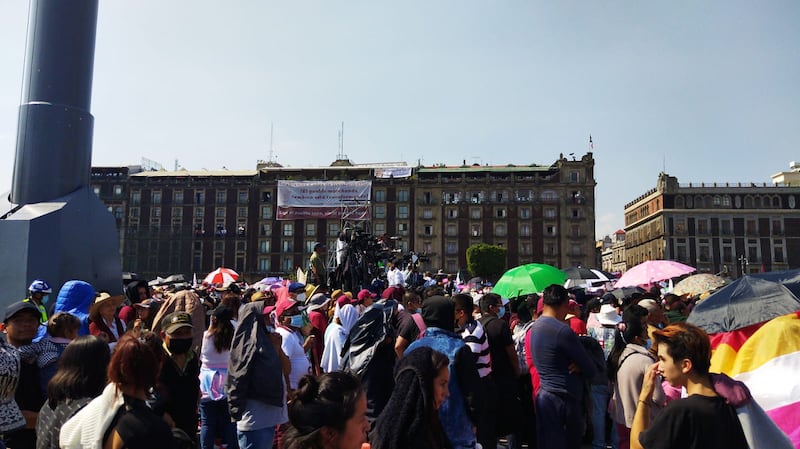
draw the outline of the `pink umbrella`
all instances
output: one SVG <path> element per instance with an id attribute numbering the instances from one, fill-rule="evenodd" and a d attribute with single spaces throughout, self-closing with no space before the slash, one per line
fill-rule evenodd
<path id="1" fill-rule="evenodd" d="M 239 277 L 238 273 L 233 270 L 228 268 L 221 267 L 211 272 L 205 277 L 203 282 L 210 284 L 223 284 L 227 282 L 235 282 Z"/>
<path id="2" fill-rule="evenodd" d="M 625 272 L 615 284 L 615 288 L 652 284 L 656 282 L 680 276 L 694 272 L 696 269 L 690 266 L 677 262 L 669 260 L 650 260 L 637 265 Z"/>

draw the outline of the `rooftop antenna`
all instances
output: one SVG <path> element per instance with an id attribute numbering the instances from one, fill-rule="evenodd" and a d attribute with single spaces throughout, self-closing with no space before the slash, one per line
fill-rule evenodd
<path id="1" fill-rule="evenodd" d="M 338 133 L 338 149 L 337 160 L 344 160 L 348 159 L 346 155 L 345 155 L 343 151 L 344 127 L 344 123 L 342 120 L 341 125 L 341 127 Z"/>
<path id="2" fill-rule="evenodd" d="M 268 165 L 271 165 L 273 162 L 274 152 L 273 145 L 274 127 L 272 122 L 271 121 L 270 128 L 270 144 L 269 148 Z"/>

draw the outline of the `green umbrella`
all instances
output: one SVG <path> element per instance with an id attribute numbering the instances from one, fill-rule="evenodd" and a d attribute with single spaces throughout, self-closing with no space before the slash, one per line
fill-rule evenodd
<path id="1" fill-rule="evenodd" d="M 566 274 L 557 268 L 550 265 L 532 263 L 513 268 L 505 272 L 492 289 L 492 292 L 496 293 L 505 298 L 512 298 L 533 293 L 540 293 L 547 287 L 553 284 L 564 285 L 566 278 Z"/>

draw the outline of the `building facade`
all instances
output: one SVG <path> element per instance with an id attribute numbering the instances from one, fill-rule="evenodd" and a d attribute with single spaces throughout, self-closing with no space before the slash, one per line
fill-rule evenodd
<path id="1" fill-rule="evenodd" d="M 276 164 L 259 163 L 256 170 L 232 171 L 147 171 L 137 167 L 92 168 L 92 185 L 117 219 L 121 241 L 123 269 L 147 278 L 176 273 L 201 275 L 223 265 L 234 269 L 251 282 L 267 275 L 286 275 L 305 265 L 315 242 L 325 242 L 331 252 L 344 226 L 359 226 L 370 234 L 392 236 L 396 248 L 405 254 L 412 251 L 422 257 L 424 269 L 442 269 L 452 273 L 466 266 L 466 248 L 477 243 L 497 244 L 508 248 L 508 267 L 531 262 L 542 262 L 561 267 L 578 265 L 591 266 L 594 259 L 595 185 L 592 152 L 579 159 L 562 157 L 550 166 L 431 166 L 407 167 L 407 177 L 377 176 L 386 166 L 402 167 L 402 163 L 357 165 L 341 159 L 328 167 L 282 167 Z M 371 181 L 368 218 L 349 219 L 348 204 L 342 204 L 341 218 L 278 219 L 278 181 Z"/>
<path id="2" fill-rule="evenodd" d="M 746 273 L 781 270 L 800 267 L 800 212 L 796 201 L 800 198 L 800 187 L 783 185 L 711 183 L 681 185 L 675 177 L 660 173 L 656 187 L 625 205 L 625 254 L 627 266 L 631 267 L 646 260 L 659 259 L 672 259 L 696 267 L 698 272 L 725 273 L 736 276 Z"/>
<path id="3" fill-rule="evenodd" d="M 604 271 L 615 274 L 625 272 L 627 268 L 625 254 L 625 231 L 618 229 L 615 233 L 605 237 L 602 242 L 601 257 L 601 266 Z"/>

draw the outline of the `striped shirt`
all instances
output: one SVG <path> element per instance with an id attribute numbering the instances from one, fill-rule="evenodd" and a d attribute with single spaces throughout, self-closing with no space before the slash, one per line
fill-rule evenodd
<path id="1" fill-rule="evenodd" d="M 491 373 L 491 356 L 488 341 L 482 325 L 477 321 L 473 319 L 466 323 L 465 328 L 458 330 L 463 340 L 473 353 L 477 356 L 476 365 L 478 369 L 479 377 L 483 378 Z"/>

